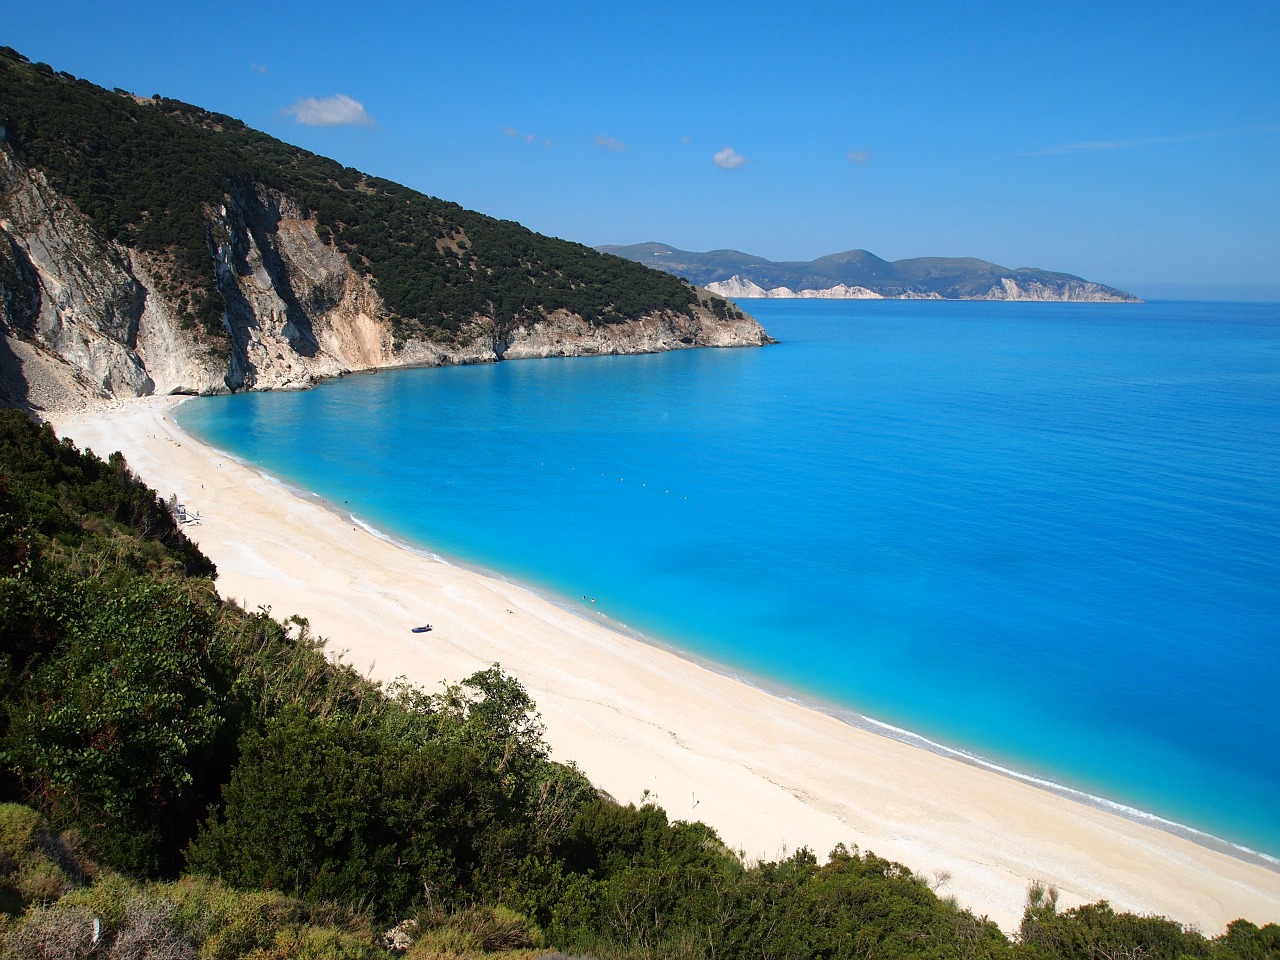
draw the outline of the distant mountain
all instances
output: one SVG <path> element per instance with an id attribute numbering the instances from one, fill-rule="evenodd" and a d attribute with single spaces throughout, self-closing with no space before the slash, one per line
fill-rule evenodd
<path id="1" fill-rule="evenodd" d="M 776 262 L 732 249 L 699 253 L 680 250 L 664 244 L 651 242 L 626 246 L 606 245 L 595 249 L 665 271 L 726 296 L 745 297 L 903 298 L 1123 302 L 1142 302 L 1130 293 L 1068 274 L 1027 267 L 1012 269 L 974 258 L 914 258 L 888 262 L 865 250 L 852 250 L 805 262 Z"/>

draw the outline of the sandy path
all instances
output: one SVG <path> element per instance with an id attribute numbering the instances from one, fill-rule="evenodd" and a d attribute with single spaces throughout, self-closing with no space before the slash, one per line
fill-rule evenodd
<path id="1" fill-rule="evenodd" d="M 418 555 L 377 537 L 184 435 L 165 415 L 175 400 L 151 397 L 53 418 L 57 431 L 103 456 L 119 448 L 135 471 L 166 498 L 172 492 L 203 515 L 188 531 L 218 567 L 220 592 L 253 610 L 266 605 L 279 617 L 300 613 L 349 663 L 384 680 L 403 675 L 429 688 L 498 662 L 522 681 L 539 706 L 556 759 L 576 761 L 593 782 L 621 801 L 640 801 L 646 790 L 675 819 L 702 819 L 747 857 L 773 859 L 807 845 L 821 857 L 839 841 L 902 862 L 922 876 L 951 875 L 941 890 L 1010 931 L 1017 926 L 1028 885 L 1035 879 L 1058 886 L 1065 906 L 1106 898 L 1118 909 L 1166 915 L 1215 935 L 1233 918 L 1280 922 L 1280 873 L 978 767 L 851 726 L 818 711 L 773 696 L 571 613 L 513 584 Z M 411 626 L 431 622 L 433 632 L 415 636 Z"/>

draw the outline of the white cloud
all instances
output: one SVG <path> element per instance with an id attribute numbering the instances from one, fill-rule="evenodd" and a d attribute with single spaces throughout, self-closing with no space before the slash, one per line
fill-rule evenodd
<path id="1" fill-rule="evenodd" d="M 713 156 L 714 163 L 722 169 L 731 170 L 739 168 L 749 161 L 730 147 L 727 146 Z"/>
<path id="2" fill-rule="evenodd" d="M 597 135 L 594 139 L 595 145 L 604 149 L 616 152 L 621 152 L 627 149 L 626 144 L 612 137 Z"/>
<path id="3" fill-rule="evenodd" d="M 285 114 L 293 114 L 298 122 L 310 126 L 329 126 L 350 125 L 371 126 L 374 122 L 361 103 L 344 94 L 339 94 L 322 98 L 304 98 L 285 110 Z"/>
<path id="4" fill-rule="evenodd" d="M 869 152 L 864 150 L 850 150 L 847 155 L 849 160 L 856 164 L 864 164 L 868 162 L 871 156 Z"/>
<path id="5" fill-rule="evenodd" d="M 264 75 L 268 73 L 268 68 L 264 65 L 259 64 L 255 63 L 251 63 L 250 66 L 252 70 L 259 73 Z"/>

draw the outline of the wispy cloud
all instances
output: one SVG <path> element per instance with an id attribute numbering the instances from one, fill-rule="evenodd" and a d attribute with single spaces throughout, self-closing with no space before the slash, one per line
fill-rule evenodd
<path id="1" fill-rule="evenodd" d="M 1218 131 L 1169 136 L 1080 142 L 1060 145 L 1041 150 L 1021 152 L 1015 155 L 1022 157 L 1031 157 L 1134 149 L 1143 147 L 1196 141 L 1220 139 L 1257 134 L 1278 132 L 1280 128 L 1274 125 L 1261 125 L 1249 128 L 1229 131 Z"/>
<path id="2" fill-rule="evenodd" d="M 537 134 L 531 133 L 523 133 L 511 126 L 503 126 L 502 133 L 510 138 L 517 139 L 529 144 L 533 144 L 540 141 L 543 146 L 551 146 L 552 142 L 550 138 L 540 138 Z"/>
<path id="3" fill-rule="evenodd" d="M 298 122 L 310 126 L 337 126 L 346 125 L 371 126 L 374 122 L 360 102 L 342 94 L 319 98 L 304 98 L 285 110 L 286 114 L 293 115 Z"/>
<path id="4" fill-rule="evenodd" d="M 598 135 L 593 139 L 596 146 L 610 151 L 619 152 L 625 151 L 627 148 L 626 144 L 616 138 L 600 135 Z"/>
<path id="5" fill-rule="evenodd" d="M 1027 157 L 1123 150 L 1153 145 L 1182 142 L 1203 138 L 1192 136 L 1180 136 L 1176 137 L 1140 138 L 1106 141 L 1090 141 L 1058 145 L 1044 150 L 1023 152 L 1017 155 Z"/>
<path id="6" fill-rule="evenodd" d="M 257 63 L 251 63 L 250 68 L 254 71 L 261 74 L 268 74 L 268 67 Z"/>
<path id="7" fill-rule="evenodd" d="M 716 165 L 722 169 L 731 170 L 737 169 L 749 162 L 748 159 L 738 153 L 730 147 L 727 146 L 714 155 L 713 160 Z"/>
<path id="8" fill-rule="evenodd" d="M 870 152 L 865 150 L 852 150 L 848 152 L 847 157 L 852 163 L 860 165 L 867 163 L 871 158 Z"/>

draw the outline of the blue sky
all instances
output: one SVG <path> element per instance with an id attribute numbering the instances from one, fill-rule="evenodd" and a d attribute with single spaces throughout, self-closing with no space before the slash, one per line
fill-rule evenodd
<path id="1" fill-rule="evenodd" d="M 1073 273 L 1148 295 L 1280 299 L 1280 2 L 1198 2 L 958 3 L 910 2 L 778 4 L 701 2 L 631 4 L 494 2 L 177 4 L 48 1 L 10 4 L 0 26 L 0 43 L 99 85 L 173 97 L 238 117 L 256 128 L 359 169 L 549 234 L 589 244 L 662 241 L 690 251 L 730 247 L 778 260 L 802 260 L 863 247 L 883 257 L 966 256 Z"/>

